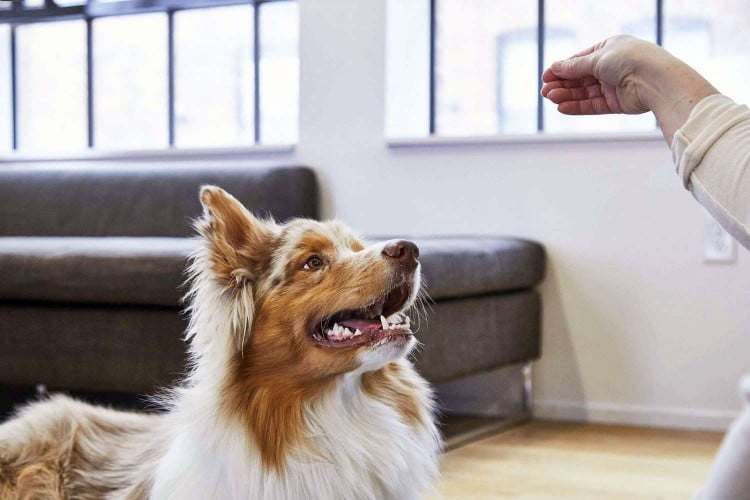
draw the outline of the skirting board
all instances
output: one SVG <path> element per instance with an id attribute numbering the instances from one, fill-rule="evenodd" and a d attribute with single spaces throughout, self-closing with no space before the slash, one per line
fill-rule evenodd
<path id="1" fill-rule="evenodd" d="M 533 404 L 533 418 L 538 419 L 613 424 L 689 430 L 720 431 L 725 432 L 740 410 L 725 410 L 721 411 L 700 409 L 692 410 L 680 408 L 663 408 L 635 405 L 629 405 L 606 403 L 589 403 L 565 401 L 535 400 Z"/>

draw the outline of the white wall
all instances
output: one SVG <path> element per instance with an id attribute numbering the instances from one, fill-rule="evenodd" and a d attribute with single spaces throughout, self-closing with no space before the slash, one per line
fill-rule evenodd
<path id="1" fill-rule="evenodd" d="M 667 149 L 661 142 L 594 143 L 432 147 L 393 150 L 385 146 L 384 134 L 385 0 L 301 0 L 301 78 L 300 139 L 295 158 L 318 169 L 324 188 L 324 215 L 342 218 L 362 233 L 446 233 L 515 235 L 536 239 L 548 247 L 549 274 L 542 288 L 544 304 L 543 356 L 535 368 L 535 408 L 538 416 L 684 427 L 723 428 L 738 408 L 736 380 L 750 365 L 750 254 L 742 249 L 735 265 L 706 265 L 702 261 L 705 215 L 676 179 Z"/>

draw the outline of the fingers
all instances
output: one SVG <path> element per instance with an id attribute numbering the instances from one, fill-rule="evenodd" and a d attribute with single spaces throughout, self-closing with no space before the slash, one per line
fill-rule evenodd
<path id="1" fill-rule="evenodd" d="M 543 82 L 550 82 L 556 79 L 575 79 L 587 76 L 593 76 L 594 59 L 593 55 L 597 50 L 601 48 L 604 42 L 600 42 L 577 53 L 567 59 L 553 62 L 552 65 L 543 72 L 542 77 Z"/>
<path id="2" fill-rule="evenodd" d="M 573 115 L 589 115 L 617 113 L 622 112 L 616 103 L 610 104 L 603 92 L 600 83 L 594 79 L 584 78 L 584 79 L 568 81 L 564 80 L 559 80 L 546 84 L 542 91 L 542 95 L 558 106 L 558 111 L 564 114 Z M 613 109 L 613 105 L 618 109 Z"/>
<path id="3" fill-rule="evenodd" d="M 602 47 L 606 40 L 605 40 L 580 51 L 574 54 L 573 57 L 579 57 L 588 55 L 592 53 Z"/>
<path id="4" fill-rule="evenodd" d="M 586 78 L 571 80 L 553 80 L 544 84 L 541 90 L 542 97 L 548 97 L 549 92 L 556 89 L 563 88 L 568 89 L 582 87 L 586 87 L 595 85 L 599 85 L 599 81 L 592 77 L 584 77 Z"/>
<path id="5" fill-rule="evenodd" d="M 616 112 L 610 106 L 602 92 L 600 84 L 596 83 L 590 85 L 580 86 L 569 88 L 561 87 L 550 89 L 545 97 L 555 104 L 558 104 L 558 111 L 564 114 L 575 115 L 585 115 L 608 114 Z"/>
<path id="6" fill-rule="evenodd" d="M 614 113 L 621 110 L 613 110 L 610 104 L 602 91 L 602 84 L 594 77 L 594 68 L 599 50 L 605 45 L 606 40 L 583 50 L 567 59 L 554 62 L 543 73 L 541 79 L 544 84 L 541 90 L 541 95 L 558 105 L 558 111 L 564 114 L 575 115 L 590 115 Z M 619 107 L 615 99 L 613 105 Z"/>
<path id="7" fill-rule="evenodd" d="M 551 67 L 548 67 L 543 73 L 541 77 L 542 82 L 546 83 L 554 81 L 559 79 L 552 71 Z"/>
<path id="8" fill-rule="evenodd" d="M 558 104 L 558 111 L 564 114 L 571 115 L 587 115 L 610 114 L 614 113 L 604 97 L 599 96 L 589 99 L 573 101 L 565 101 Z"/>
<path id="9" fill-rule="evenodd" d="M 550 90 L 545 97 L 551 101 L 557 104 L 567 101 L 579 101 L 603 96 L 601 87 L 598 83 L 594 84 L 569 88 L 555 88 Z"/>
<path id="10" fill-rule="evenodd" d="M 551 71 L 560 79 L 576 79 L 588 76 L 593 76 L 594 66 L 594 57 L 591 55 L 586 55 L 584 56 L 577 56 L 561 61 L 554 62 L 550 67 Z"/>

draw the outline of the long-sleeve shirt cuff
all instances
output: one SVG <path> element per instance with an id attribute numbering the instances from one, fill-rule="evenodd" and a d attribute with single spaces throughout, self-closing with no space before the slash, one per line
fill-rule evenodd
<path id="1" fill-rule="evenodd" d="M 750 110 L 747 106 L 734 103 L 730 98 L 717 94 L 705 98 L 696 105 L 685 124 L 675 134 L 671 148 L 677 171 L 683 184 L 733 236 L 745 246 L 750 248 L 750 146 Z"/>

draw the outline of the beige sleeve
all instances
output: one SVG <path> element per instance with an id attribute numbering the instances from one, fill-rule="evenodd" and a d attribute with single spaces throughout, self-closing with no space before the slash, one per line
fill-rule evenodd
<path id="1" fill-rule="evenodd" d="M 750 250 L 750 110 L 747 106 L 734 103 L 730 98 L 717 94 L 705 98 L 696 105 L 687 121 L 675 134 L 671 148 L 677 171 L 684 185 L 705 208 L 718 220 L 720 224 L 744 246 Z"/>

